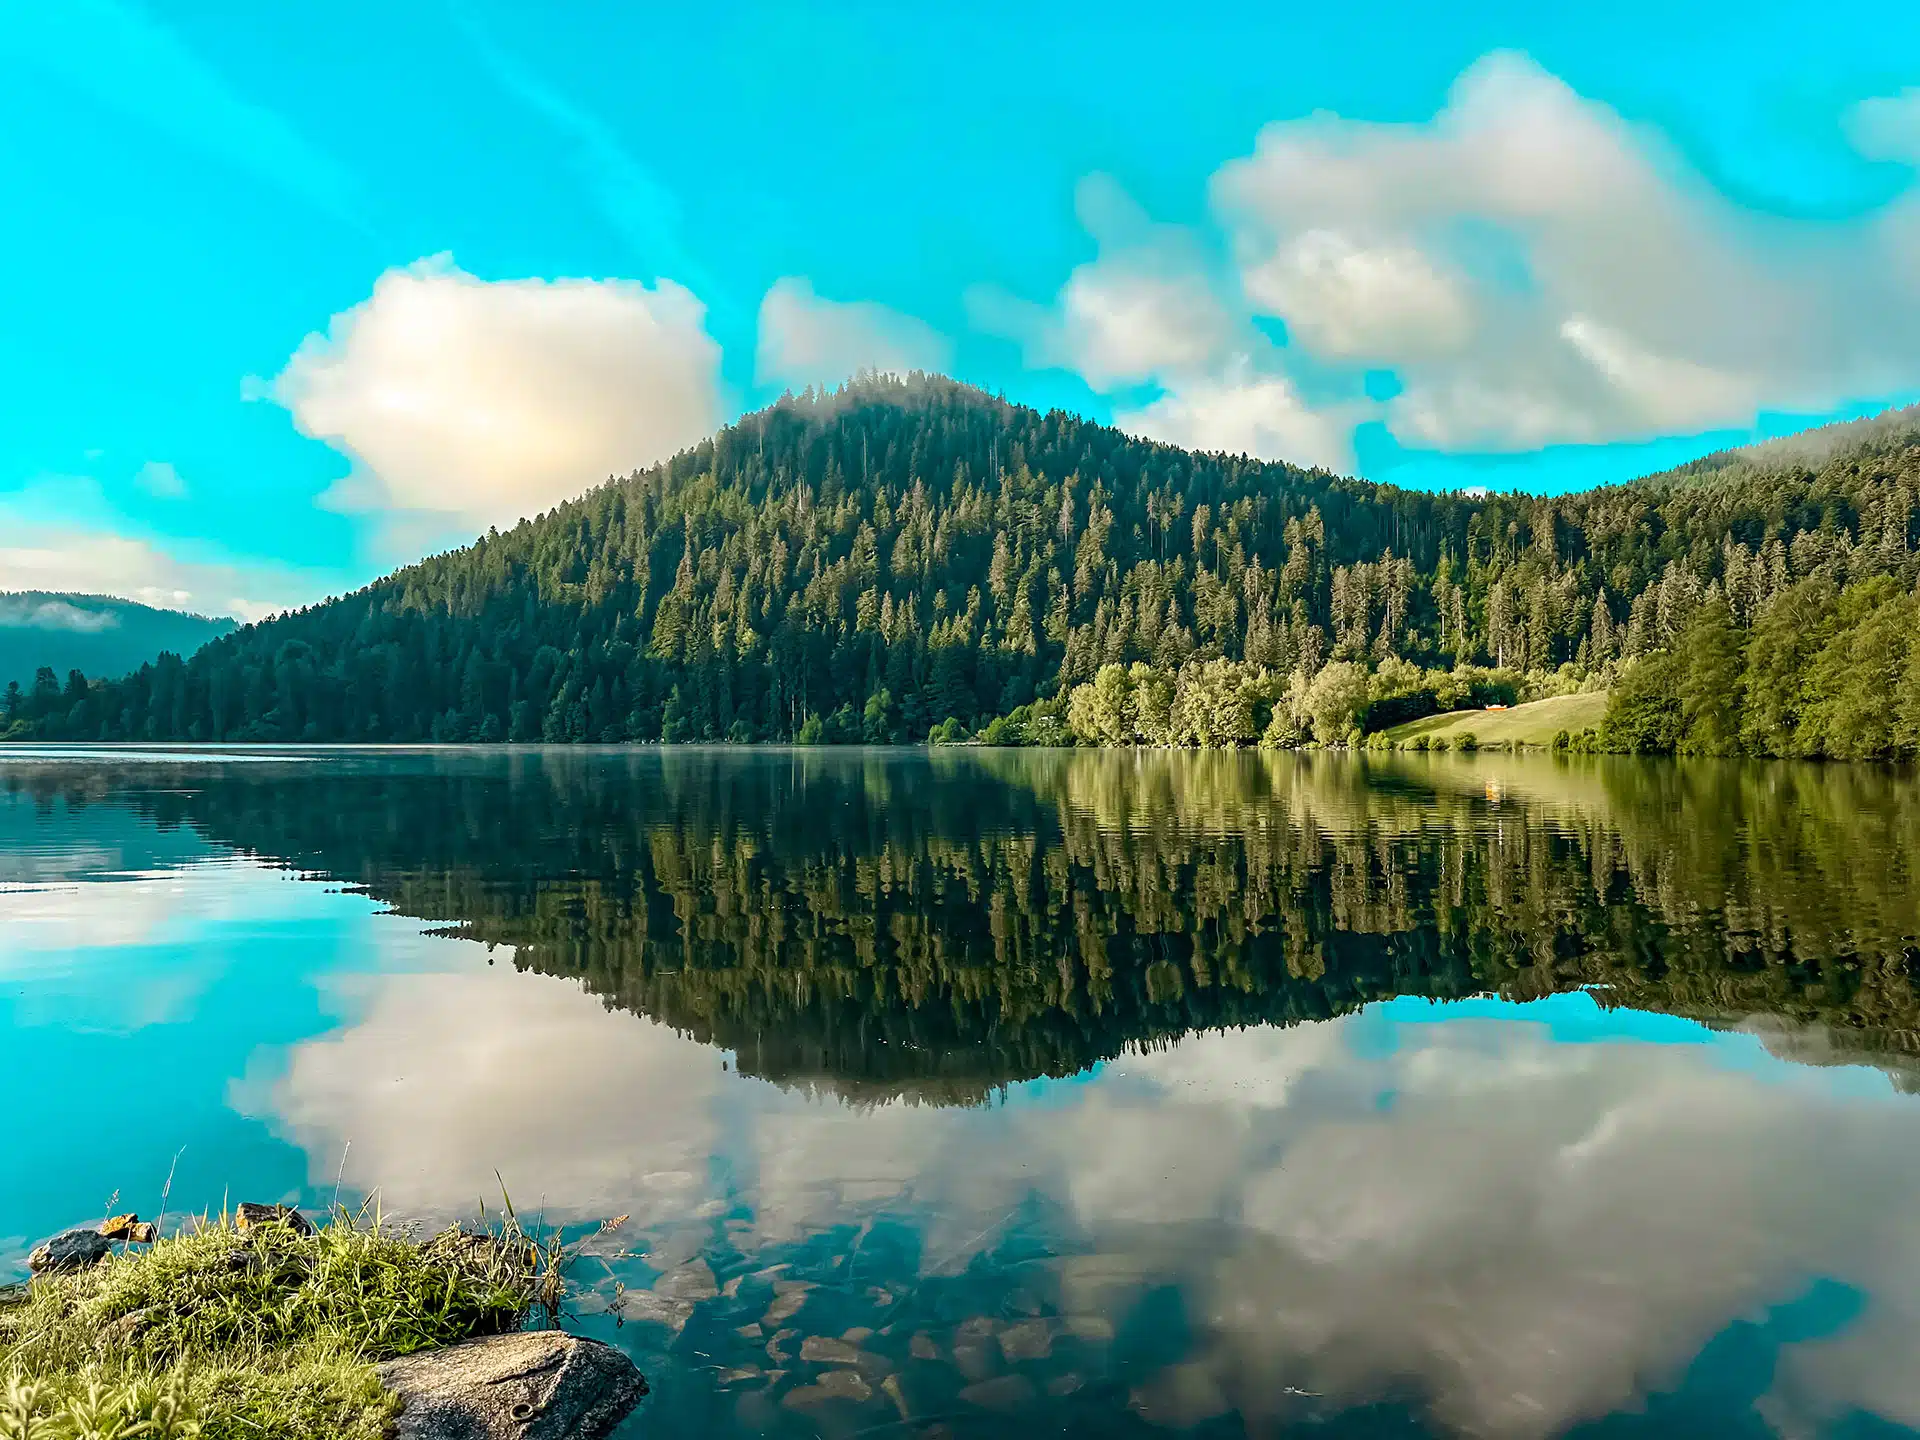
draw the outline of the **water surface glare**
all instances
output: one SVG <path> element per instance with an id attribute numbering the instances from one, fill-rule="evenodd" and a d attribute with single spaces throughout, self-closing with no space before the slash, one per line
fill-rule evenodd
<path id="1" fill-rule="evenodd" d="M 1874 1437 L 1920 1434 L 1920 885 L 1920 786 L 1909 774 L 1860 768 L 1512 757 L 542 748 L 218 753 L 0 749 L 0 1094 L 12 1123 L 0 1160 L 0 1281 L 18 1277 L 32 1241 L 119 1207 L 184 1215 L 242 1199 L 356 1203 L 377 1191 L 387 1214 L 440 1223 L 513 1202 L 577 1233 L 630 1216 L 577 1265 L 576 1328 L 628 1347 L 655 1386 L 630 1435 Z"/>

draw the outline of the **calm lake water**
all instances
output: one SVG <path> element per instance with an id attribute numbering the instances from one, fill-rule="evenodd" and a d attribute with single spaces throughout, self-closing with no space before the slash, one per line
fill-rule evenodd
<path id="1" fill-rule="evenodd" d="M 628 1347 L 655 1386 L 630 1434 L 671 1435 L 1891 1436 L 1920 1434 L 1920 783 L 1870 769 L 1538 759 L 941 751 L 475 750 L 218 754 L 0 750 L 0 1280 L 17 1276 L 33 1240 L 119 1207 L 180 1215 L 243 1199 L 356 1203 L 377 1190 L 388 1215 L 445 1222 L 513 1202 L 575 1232 L 631 1217 L 577 1264 L 576 1328 Z"/>

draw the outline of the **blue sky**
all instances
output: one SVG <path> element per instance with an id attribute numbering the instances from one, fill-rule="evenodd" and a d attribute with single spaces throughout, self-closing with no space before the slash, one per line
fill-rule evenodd
<path id="1" fill-rule="evenodd" d="M 1561 489 L 1631 476 L 1747 436 L 1875 409 L 1920 395 L 1920 12 L 1891 4 L 1757 5 L 1210 6 L 980 4 L 936 22 L 903 5 L 255 6 L 74 0 L 0 6 L 0 569 L 0 587 L 92 588 L 243 616 L 318 597 L 656 458 L 783 390 L 866 366 L 932 365 L 1034 405 L 1061 405 L 1174 441 L 1314 462 L 1400 483 Z"/>

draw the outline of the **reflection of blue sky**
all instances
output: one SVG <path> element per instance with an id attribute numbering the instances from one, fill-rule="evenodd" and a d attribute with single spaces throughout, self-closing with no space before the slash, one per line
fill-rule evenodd
<path id="1" fill-rule="evenodd" d="M 34 1141 L 0 1148 L 0 1267 L 17 1244 L 102 1210 L 116 1190 L 126 1206 L 153 1213 L 176 1152 L 181 1153 L 170 1205 L 175 1212 L 219 1207 L 231 1184 L 235 1200 L 303 1194 L 306 1165 L 300 1153 L 228 1105 L 227 1087 L 259 1051 L 297 1044 L 338 1023 L 321 981 L 331 975 L 440 954 L 411 924 L 377 914 L 372 902 L 304 882 L 290 873 L 247 862 L 221 862 L 97 881 L 0 890 L 0 1029 L 5 1110 Z"/>

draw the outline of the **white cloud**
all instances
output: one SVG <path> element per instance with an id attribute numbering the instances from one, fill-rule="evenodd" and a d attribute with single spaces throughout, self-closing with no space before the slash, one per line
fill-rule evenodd
<path id="1" fill-rule="evenodd" d="M 720 419 L 719 349 L 704 328 L 704 308 L 690 292 L 666 279 L 651 288 L 630 281 L 585 279 L 482 281 L 438 257 L 383 273 L 368 300 L 334 317 L 326 335 L 309 335 L 271 386 L 273 398 L 288 408 L 302 432 L 328 442 L 354 459 L 357 469 L 334 498 L 342 508 L 402 512 L 470 525 L 508 524 L 576 495 L 609 477 L 660 460 L 706 436 Z"/>
<path id="2" fill-rule="evenodd" d="M 1252 334 L 1218 297 L 1197 239 L 1177 227 L 1153 224 L 1109 177 L 1094 174 L 1081 182 L 1076 195 L 1076 213 L 1099 247 L 1096 258 L 1075 268 L 1051 307 L 1029 305 L 982 286 L 967 297 L 976 325 L 1023 342 L 1029 365 L 1074 369 L 1097 390 L 1107 392 L 1148 381 L 1168 385 L 1213 371 L 1247 345 Z"/>
<path id="3" fill-rule="evenodd" d="M 1029 365 L 1075 370 L 1098 392 L 1115 393 L 1146 385 L 1159 392 L 1153 399 L 1122 405 L 1114 417 L 1120 428 L 1182 446 L 1344 469 L 1351 466 L 1351 406 L 1322 412 L 1308 403 L 1296 381 L 1283 372 L 1274 346 L 1231 301 L 1229 278 L 1210 262 L 1199 237 L 1179 227 L 1155 223 L 1107 176 L 1084 179 L 1076 195 L 1077 214 L 1099 248 L 1096 258 L 1075 268 L 1050 306 L 1033 305 L 980 286 L 967 296 L 975 325 L 1022 342 Z"/>
<path id="4" fill-rule="evenodd" d="M 172 499 L 183 498 L 187 493 L 187 487 L 184 480 L 170 462 L 149 461 L 135 474 L 135 485 L 158 498 Z"/>
<path id="5" fill-rule="evenodd" d="M 943 371 L 951 364 L 951 344 L 924 322 L 873 302 L 836 302 L 817 295 L 806 277 L 783 277 L 769 289 L 760 307 L 756 376 L 758 383 L 800 387 L 810 384 L 835 385 L 865 370 L 904 373 L 914 370 Z"/>
<path id="6" fill-rule="evenodd" d="M 980 290 L 970 297 L 976 325 L 1024 341 L 1029 365 L 1070 367 L 1103 393 L 1146 384 L 1161 394 L 1126 410 L 1127 420 L 1169 440 L 1223 433 L 1260 454 L 1306 460 L 1347 453 L 1325 437 L 1379 415 L 1403 444 L 1448 452 L 1512 452 L 1565 443 L 1603 443 L 1753 427 L 1762 410 L 1819 413 L 1920 388 L 1920 184 L 1871 215 L 1843 224 L 1768 216 L 1720 195 L 1661 138 L 1576 92 L 1522 56 L 1494 53 L 1467 69 L 1430 122 L 1376 125 L 1323 114 L 1267 126 L 1250 155 L 1224 164 L 1210 182 L 1213 232 L 1154 225 L 1101 176 L 1082 185 L 1080 215 L 1100 247 L 1043 307 Z M 1863 154 L 1920 162 L 1920 89 L 1856 105 L 1846 127 Z M 1380 405 L 1363 399 L 1366 371 L 1392 370 L 1400 393 Z M 1285 322 L 1285 343 L 1268 342 L 1255 323 L 1262 316 Z"/>
<path id="7" fill-rule="evenodd" d="M 1250 265 L 1243 278 L 1248 296 L 1262 311 L 1286 317 L 1295 334 L 1317 353 L 1335 358 L 1360 360 L 1449 351 L 1466 341 L 1474 320 L 1457 281 L 1417 248 L 1401 241 L 1367 246 L 1340 232 L 1315 229 L 1304 232 Z"/>
<path id="8" fill-rule="evenodd" d="M 45 474 L 0 498 L 0 590 L 35 590 L 112 595 L 157 607 L 254 620 L 343 587 L 340 578 L 272 561 L 230 558 L 209 547 L 126 534 L 125 522 L 93 476 Z"/>
<path id="9" fill-rule="evenodd" d="M 98 633 L 120 626 L 120 616 L 112 610 L 86 609 L 63 600 L 53 599 L 30 600 L 26 596 L 0 593 L 0 627 L 80 633 Z"/>
<path id="10" fill-rule="evenodd" d="M 43 525 L 23 520 L 6 524 L 6 541 L 0 544 L 0 582 L 9 588 L 115 595 L 157 607 L 254 620 L 283 609 L 316 591 L 314 580 L 276 567 L 186 561 L 147 541 L 106 532 Z"/>
<path id="11" fill-rule="evenodd" d="M 1895 96 L 1869 98 L 1858 103 L 1845 116 L 1844 127 L 1855 148 L 1868 158 L 1920 165 L 1920 85 L 1905 89 Z"/>
<path id="12" fill-rule="evenodd" d="M 1297 464 L 1343 470 L 1353 463 L 1348 428 L 1334 415 L 1307 407 L 1293 383 L 1279 375 L 1255 375 L 1237 365 L 1222 379 L 1203 378 L 1182 383 L 1145 407 L 1118 412 L 1114 420 L 1121 429 L 1191 449 L 1286 459 Z"/>
<path id="13" fill-rule="evenodd" d="M 1848 228 L 1772 219 L 1733 204 L 1680 164 L 1659 137 L 1635 128 L 1519 56 L 1495 54 L 1462 75 L 1443 110 L 1427 125 L 1364 124 L 1323 115 L 1267 127 L 1250 157 L 1226 164 L 1213 179 L 1214 208 L 1231 236 L 1249 303 L 1286 321 L 1297 342 L 1318 361 L 1361 361 L 1398 370 L 1404 392 L 1386 408 L 1388 424 L 1403 441 L 1443 449 L 1519 449 L 1559 442 L 1601 442 L 1753 424 L 1761 407 L 1818 412 L 1920 383 L 1910 337 L 1920 318 L 1920 275 L 1902 255 L 1912 198 Z M 1852 119 L 1856 141 L 1890 151 L 1907 126 L 1906 98 L 1859 106 Z"/>

